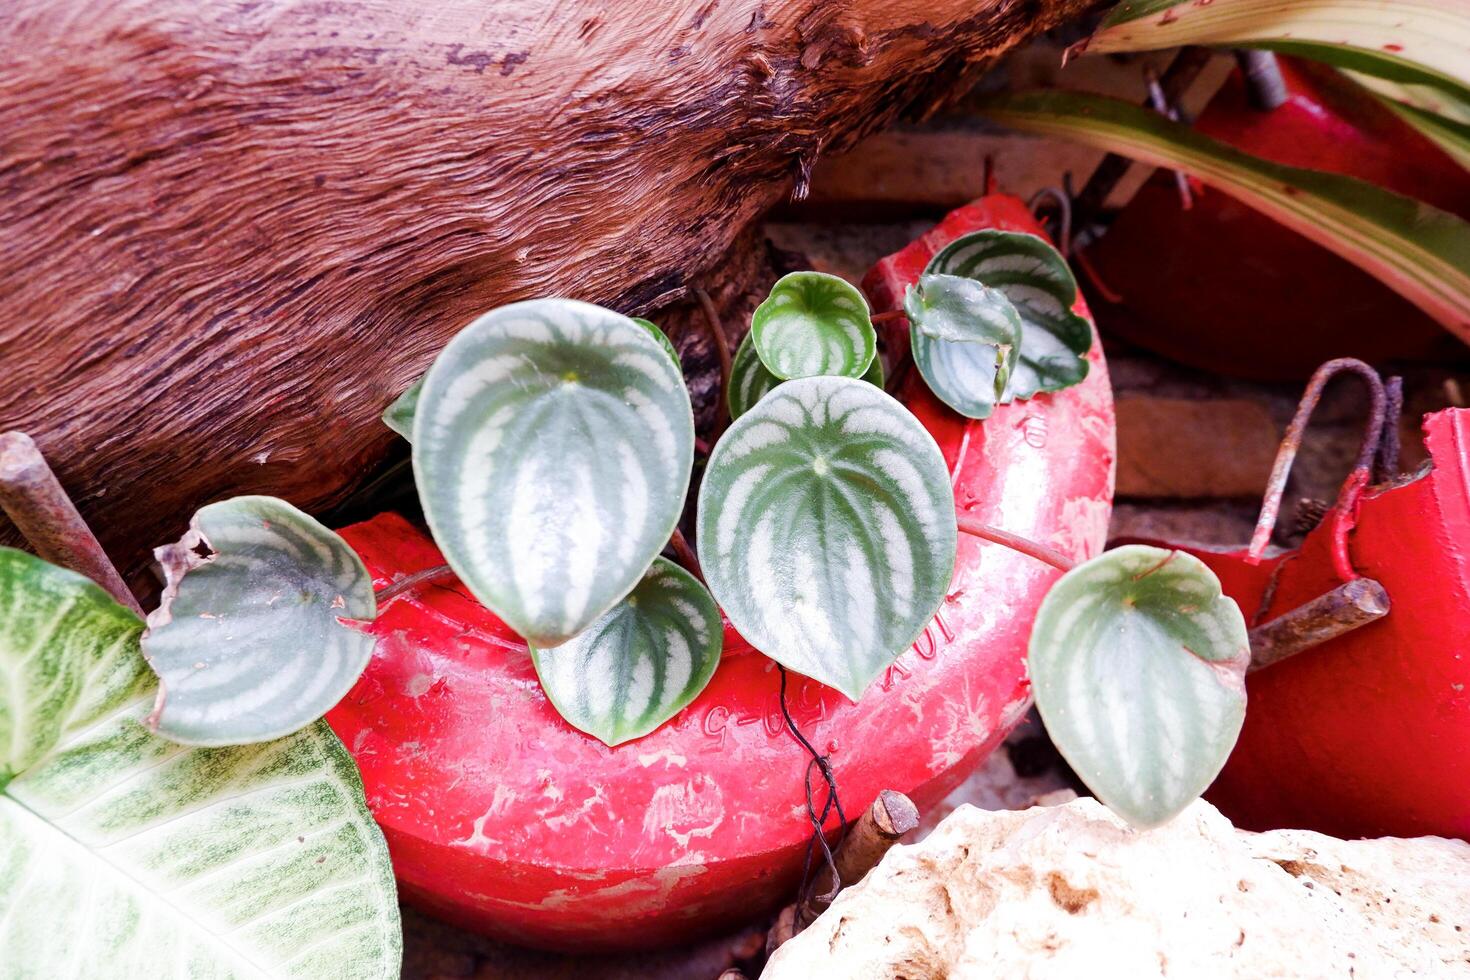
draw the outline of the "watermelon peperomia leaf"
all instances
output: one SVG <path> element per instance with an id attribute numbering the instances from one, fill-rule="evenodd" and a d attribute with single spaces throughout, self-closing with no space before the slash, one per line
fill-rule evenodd
<path id="1" fill-rule="evenodd" d="M 876 334 L 865 298 L 858 289 L 837 276 L 811 271 L 790 273 L 778 280 L 753 314 L 750 336 L 761 361 L 772 374 L 782 380 L 827 375 L 862 378 L 876 355 Z"/>
<path id="2" fill-rule="evenodd" d="M 783 381 L 766 369 L 755 349 L 751 333 L 747 332 L 733 357 L 727 401 L 731 419 L 736 419 Z M 883 389 L 885 381 L 881 355 L 875 355 L 867 371 L 860 379 Z"/>
<path id="3" fill-rule="evenodd" d="M 974 419 L 987 419 L 1001 399 L 1020 356 L 1022 325 L 1019 313 L 1005 294 L 971 278 L 939 274 L 924 275 L 905 293 L 904 308 L 909 323 L 912 354 L 916 366 L 935 395 L 959 413 Z"/>
<path id="4" fill-rule="evenodd" d="M 841 690 L 854 700 L 929 623 L 944 597 L 953 573 L 957 535 L 952 489 L 944 460 L 932 437 L 901 404 L 874 386 L 855 379 L 820 377 L 785 382 L 735 421 L 711 453 L 699 495 L 698 546 L 706 581 L 731 622 L 752 645 L 789 668 Z"/>
<path id="5" fill-rule="evenodd" d="M 665 333 L 655 324 L 649 320 L 637 317 L 630 317 L 634 322 L 641 326 L 653 336 L 666 351 L 676 365 L 681 366 L 681 361 L 676 349 Z"/>
<path id="6" fill-rule="evenodd" d="M 1029 673 L 1039 713 L 1059 751 L 1097 797 L 1137 827 L 1153 827 L 1168 821 L 1203 792 L 1223 766 L 1242 728 L 1246 704 L 1244 679 L 1251 655 L 1244 618 L 1234 601 L 1223 595 L 1217 578 L 1201 560 L 1179 551 L 1136 545 L 1113 549 L 1068 571 L 1049 591 L 1037 614 L 1029 644 Z"/>
<path id="7" fill-rule="evenodd" d="M 694 438 L 692 408 L 680 369 L 650 332 L 629 318 L 594 305 L 565 299 L 544 299 L 511 304 L 479 317 L 450 342 L 426 375 L 412 434 L 414 473 L 427 522 L 448 563 L 476 597 L 536 647 L 558 646 L 587 628 L 633 589 L 670 537 L 682 509 L 690 477 Z"/>
<path id="8" fill-rule="evenodd" d="M 236 745 L 278 739 L 322 717 L 355 683 L 369 661 L 376 640 L 351 624 L 371 621 L 377 613 L 372 581 L 360 558 L 339 536 L 291 505 L 274 497 L 244 496 L 205 506 L 195 514 L 188 533 L 178 542 L 155 551 L 167 579 L 161 606 L 148 616 L 148 629 L 140 641 L 145 658 L 161 679 L 157 731 L 171 741 L 200 746 Z M 201 545 L 212 553 L 201 557 Z"/>
<path id="9" fill-rule="evenodd" d="M 0 673 L 6 679 L 0 717 L 0 958 L 20 977 L 104 976 L 121 980 L 196 977 L 357 978 L 387 980 L 400 976 L 401 932 L 392 871 L 383 837 L 367 809 L 357 769 L 334 733 L 321 721 L 276 742 L 233 748 L 186 748 L 150 734 L 145 723 L 156 687 L 137 646 L 142 623 L 87 579 L 14 549 L 0 548 Z"/>
<path id="10" fill-rule="evenodd" d="M 1028 399 L 1039 392 L 1057 391 L 1083 381 L 1089 371 L 1086 356 L 1092 344 L 1092 329 L 1086 320 L 1071 311 L 1078 295 L 1075 280 L 1063 257 L 1041 237 L 1029 234 L 989 229 L 961 236 L 935 254 L 926 267 L 925 275 L 941 274 L 972 278 L 1004 295 L 1010 301 L 1021 319 L 1020 345 L 1007 388 L 998 403 Z"/>
<path id="11" fill-rule="evenodd" d="M 612 746 L 646 735 L 690 703 L 710 681 L 720 658 L 723 630 L 718 608 L 705 587 L 689 573 L 666 559 L 658 557 L 633 591 L 584 632 L 561 646 L 545 649 L 532 648 L 533 661 L 548 698 L 570 724 Z"/>

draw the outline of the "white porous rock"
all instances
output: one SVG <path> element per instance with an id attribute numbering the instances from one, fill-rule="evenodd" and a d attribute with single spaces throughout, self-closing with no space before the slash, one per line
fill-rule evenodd
<path id="1" fill-rule="evenodd" d="M 1438 838 L 1345 841 L 1306 831 L 1240 832 L 1210 804 L 1198 801 L 1168 825 L 1149 831 L 1135 831 L 1093 799 L 1079 799 L 1061 806 L 992 812 L 962 805 L 920 844 L 894 847 L 862 882 L 846 890 L 810 928 L 778 949 L 761 980 L 1000 978 L 1336 978 L 1470 977 L 1470 844 Z"/>

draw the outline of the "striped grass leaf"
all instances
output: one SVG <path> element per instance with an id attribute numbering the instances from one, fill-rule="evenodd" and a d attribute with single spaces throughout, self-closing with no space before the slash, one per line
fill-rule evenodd
<path id="1" fill-rule="evenodd" d="M 1242 152 L 1151 111 L 1116 100 L 1074 92 L 1046 91 L 1020 93 L 988 99 L 985 110 L 992 118 L 1018 129 L 1072 139 L 1153 164 L 1185 171 L 1266 214 L 1368 271 L 1463 339 L 1470 341 L 1470 224 L 1452 214 L 1354 178 L 1277 164 Z"/>
<path id="2" fill-rule="evenodd" d="M 907 291 L 904 301 L 914 362 L 931 390 L 949 406 L 968 418 L 986 419 L 1003 396 L 1020 355 L 1022 324 L 1019 313 L 1005 294 L 972 278 L 930 273 Z"/>
<path id="3" fill-rule="evenodd" d="M 549 700 L 570 724 L 612 746 L 647 735 L 687 705 L 704 689 L 717 667 L 722 647 L 723 628 L 718 607 L 704 586 L 685 570 L 660 556 L 632 592 L 584 632 L 562 646 L 546 649 L 531 647 L 533 662 Z"/>
<path id="4" fill-rule="evenodd" d="M 953 572 L 957 532 L 949 474 L 934 439 L 904 407 L 877 387 L 854 379 L 823 377 L 784 382 L 733 423 L 710 455 L 698 501 L 698 549 L 708 586 L 732 623 L 753 646 L 791 669 L 841 690 L 854 700 L 930 622 L 946 593 Z"/>
<path id="5" fill-rule="evenodd" d="M 357 555 L 339 536 L 286 502 L 268 496 L 243 496 L 200 508 L 182 540 L 155 551 L 167 579 L 161 605 L 150 616 L 141 643 L 145 657 L 161 681 L 156 731 L 172 741 L 199 746 L 234 745 L 278 739 L 320 718 L 349 691 L 368 663 L 376 640 L 353 624 L 372 621 L 377 610 L 371 578 Z"/>
<path id="6" fill-rule="evenodd" d="M 782 382 L 766 369 L 755 349 L 751 332 L 747 332 L 733 359 L 727 400 L 731 420 L 737 418 Z M 875 355 L 867 371 L 861 379 L 880 388 L 884 388 L 885 380 L 881 355 Z"/>
<path id="7" fill-rule="evenodd" d="M 1464 168 L 1470 169 L 1470 124 L 1409 104 L 1383 99 L 1384 104 L 1408 124 L 1432 142 Z"/>
<path id="8" fill-rule="evenodd" d="M 451 341 L 426 375 L 412 440 L 414 471 L 426 519 L 445 558 L 476 597 L 534 645 L 554 648 L 586 629 L 633 589 L 669 538 L 683 507 L 692 465 L 694 435 L 691 403 L 679 368 L 653 336 L 629 318 L 590 304 L 564 299 L 542 299 L 504 306 L 477 319 Z"/>
<path id="9" fill-rule="evenodd" d="M 876 355 L 876 333 L 865 298 L 858 289 L 837 276 L 811 271 L 791 273 L 779 279 L 753 314 L 750 336 L 761 361 L 771 373 L 782 380 L 827 375 L 862 378 Z"/>
<path id="10" fill-rule="evenodd" d="M 1081 382 L 1089 372 L 1086 357 L 1092 342 L 1092 329 L 1086 320 L 1071 311 L 1077 296 L 1076 282 L 1064 258 L 1043 238 L 1029 234 L 989 229 L 959 237 L 933 256 L 924 273 L 971 278 L 1009 298 L 1021 320 L 1020 343 L 1006 388 L 998 403 L 1029 399 L 1037 393 L 1056 391 Z"/>
<path id="11" fill-rule="evenodd" d="M 91 582 L 17 550 L 0 550 L 0 843 L 0 974 L 18 980 L 163 980 L 191 978 L 392 980 L 400 975 L 401 933 L 393 876 L 384 840 L 368 811 L 357 769 L 341 744 L 322 721 L 275 742 L 232 748 L 189 748 L 157 737 L 145 725 L 156 687 L 137 645 L 143 624 Z"/>
<path id="12" fill-rule="evenodd" d="M 1222 768 L 1242 728 L 1246 704 L 1244 679 L 1250 656 L 1245 620 L 1234 601 L 1222 595 L 1217 578 L 1200 560 L 1186 553 L 1145 546 L 1126 546 L 1108 551 L 1066 573 L 1049 591 L 1038 612 L 1029 643 L 1029 673 L 1036 702 L 1049 735 L 1073 769 L 1098 798 L 1137 827 L 1151 827 L 1165 823 L 1200 795 Z"/>

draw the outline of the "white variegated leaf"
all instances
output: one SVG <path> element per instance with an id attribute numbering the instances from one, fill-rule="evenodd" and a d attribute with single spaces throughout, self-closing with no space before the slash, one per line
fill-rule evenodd
<path id="1" fill-rule="evenodd" d="M 1199 796 L 1221 770 L 1242 728 L 1246 704 L 1244 677 L 1251 658 L 1245 620 L 1234 601 L 1222 595 L 1218 579 L 1200 560 L 1183 552 L 1144 546 L 1126 546 L 1108 551 L 1066 573 L 1049 591 L 1037 614 L 1029 645 L 1029 674 L 1039 712 L 1058 750 L 1097 797 L 1135 826 L 1150 827 L 1165 823 Z"/>
<path id="2" fill-rule="evenodd" d="M 477 319 L 452 340 L 427 373 L 413 432 L 413 466 L 426 519 L 445 558 L 476 597 L 537 647 L 557 646 L 581 632 L 630 592 L 667 541 L 681 513 L 692 466 L 694 434 L 691 404 L 679 368 L 652 334 L 629 318 L 591 304 L 547 298 L 504 306 Z"/>
<path id="3" fill-rule="evenodd" d="M 682 364 L 676 349 L 665 333 L 653 322 L 644 318 L 632 317 L 633 322 L 641 326 L 653 336 L 665 350 L 677 366 Z"/>
<path id="4" fill-rule="evenodd" d="M 733 359 L 727 400 L 731 419 L 737 418 L 782 382 L 767 370 L 755 349 L 751 333 L 747 332 Z M 881 355 L 875 355 L 867 371 L 861 379 L 880 388 L 884 388 L 885 380 Z"/>
<path id="5" fill-rule="evenodd" d="M 372 581 L 359 557 L 339 536 L 288 503 L 272 497 L 243 496 L 200 508 L 183 540 L 155 551 L 167 579 L 162 604 L 148 618 L 149 628 L 141 640 L 144 656 L 163 682 L 156 730 L 169 740 L 200 746 L 236 745 L 280 738 L 320 718 L 351 689 L 371 658 L 375 638 L 352 624 L 370 622 L 377 613 Z"/>
<path id="6" fill-rule="evenodd" d="M 276 742 L 233 748 L 188 748 L 152 735 L 145 724 L 156 686 L 137 647 L 142 623 L 88 580 L 18 551 L 0 548 L 0 974 L 10 980 L 225 980 L 391 980 L 400 974 L 401 934 L 392 872 L 383 838 L 367 809 L 356 767 L 329 727 L 320 722 Z"/>
<path id="7" fill-rule="evenodd" d="M 546 695 L 564 718 L 575 727 L 612 746 L 647 735 L 691 702 L 706 686 L 717 667 L 722 648 L 723 626 L 717 606 L 704 586 L 684 569 L 658 557 L 635 589 L 593 625 L 566 644 L 548 649 L 531 648 L 533 660 Z"/>
<path id="8" fill-rule="evenodd" d="M 957 412 L 974 419 L 987 419 L 1003 396 L 1020 356 L 1022 325 L 1019 313 L 1005 294 L 972 278 L 928 273 L 907 291 L 904 302 L 914 362 L 933 393 Z"/>
<path id="9" fill-rule="evenodd" d="M 764 366 L 780 380 L 826 375 L 863 378 L 876 354 L 876 335 L 865 298 L 860 291 L 838 276 L 809 271 L 791 273 L 781 278 L 753 314 L 750 336 Z"/>
<path id="10" fill-rule="evenodd" d="M 789 668 L 841 690 L 854 700 L 928 625 L 944 597 L 953 573 L 957 534 L 952 490 L 943 457 L 931 436 L 903 406 L 876 387 L 855 379 L 821 377 L 784 382 L 733 423 L 711 453 L 699 495 L 698 549 L 707 584 L 733 624 L 752 645 Z"/>
<path id="11" fill-rule="evenodd" d="M 1003 294 L 1012 303 L 1021 320 L 1020 346 L 1007 386 L 998 402 L 1029 399 L 1038 392 L 1057 391 L 1083 381 L 1089 371 L 1086 356 L 1092 344 L 1092 330 L 1086 320 L 1071 311 L 1077 295 L 1076 282 L 1064 258 L 1048 243 L 1037 235 L 990 229 L 961 236 L 935 254 L 925 269 L 925 275 L 941 274 L 971 278 Z"/>

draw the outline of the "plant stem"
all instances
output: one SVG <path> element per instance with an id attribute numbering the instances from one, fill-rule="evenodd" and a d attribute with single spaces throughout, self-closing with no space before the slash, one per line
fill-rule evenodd
<path id="1" fill-rule="evenodd" d="M 1064 572 L 1069 571 L 1075 566 L 1075 562 L 1055 549 L 1027 538 L 989 526 L 965 515 L 961 514 L 956 516 L 959 530 L 988 541 L 998 544 L 1027 555 L 1050 565 Z"/>
<path id="2" fill-rule="evenodd" d="M 375 598 L 379 606 L 385 605 L 393 599 L 408 592 L 416 590 L 420 586 L 454 576 L 453 569 L 446 564 L 428 568 L 408 575 L 395 581 L 376 593 Z"/>
<path id="3" fill-rule="evenodd" d="M 729 413 L 727 397 L 731 374 L 732 360 L 728 339 L 723 330 L 718 313 L 708 292 L 701 287 L 694 287 L 694 292 L 702 308 L 705 320 L 719 359 L 720 369 L 720 381 L 716 404 L 716 419 L 710 442 L 717 442 L 729 421 Z"/>
<path id="4" fill-rule="evenodd" d="M 705 581 L 700 564 L 694 551 L 681 530 L 677 526 L 671 537 L 670 542 L 679 563 L 702 583 Z"/>
<path id="5" fill-rule="evenodd" d="M 874 314 L 870 317 L 870 321 L 875 325 L 885 322 L 891 321 L 905 316 L 904 310 L 892 310 Z"/>
<path id="6" fill-rule="evenodd" d="M 0 506 L 42 559 L 85 575 L 106 590 L 116 600 L 141 616 L 143 609 L 62 487 L 32 439 L 25 433 L 13 431 L 0 434 Z"/>

